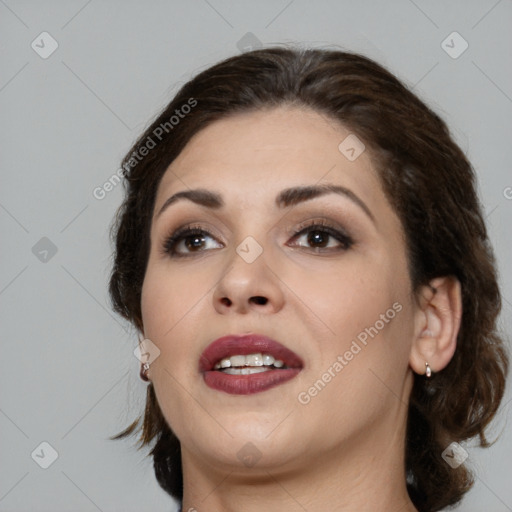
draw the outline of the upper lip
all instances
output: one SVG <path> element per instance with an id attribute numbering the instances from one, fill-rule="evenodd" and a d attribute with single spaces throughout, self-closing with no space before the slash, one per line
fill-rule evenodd
<path id="1" fill-rule="evenodd" d="M 277 360 L 282 360 L 287 367 L 292 368 L 303 368 L 303 361 L 297 354 L 280 343 L 266 336 L 260 334 L 238 335 L 233 334 L 219 338 L 208 345 L 201 355 L 199 362 L 199 368 L 201 372 L 209 371 L 213 369 L 214 365 L 221 360 L 236 355 L 246 355 L 256 353 L 268 354 L 273 356 Z"/>

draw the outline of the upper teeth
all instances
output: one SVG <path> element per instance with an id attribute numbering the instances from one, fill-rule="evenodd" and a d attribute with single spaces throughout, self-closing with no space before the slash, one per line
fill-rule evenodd
<path id="1" fill-rule="evenodd" d="M 273 356 L 268 354 L 254 353 L 255 354 L 243 355 L 236 355 L 226 358 L 215 364 L 214 369 L 215 370 L 223 368 L 250 366 L 270 366 L 272 365 L 280 369 L 285 363 L 281 360 L 276 360 Z"/>

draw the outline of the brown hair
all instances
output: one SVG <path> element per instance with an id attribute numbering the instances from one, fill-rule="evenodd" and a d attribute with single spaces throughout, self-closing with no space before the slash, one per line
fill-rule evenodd
<path id="1" fill-rule="evenodd" d="M 462 151 L 451 138 L 446 124 L 391 73 L 373 61 L 358 54 L 329 50 L 273 47 L 250 52 L 227 59 L 203 71 L 183 86 L 171 102 L 139 139 L 124 159 L 126 196 L 112 228 L 115 256 L 109 289 L 114 309 L 142 332 L 141 291 L 150 248 L 150 229 L 156 191 L 163 174 L 194 134 L 215 121 L 239 112 L 248 112 L 287 104 L 310 108 L 339 122 L 358 136 L 368 148 L 378 169 L 386 196 L 400 217 L 406 237 L 410 277 L 414 291 L 437 276 L 454 275 L 462 284 L 463 312 L 456 351 L 448 366 L 428 379 L 415 373 L 409 406 L 405 457 L 408 493 L 420 512 L 433 512 L 458 502 L 473 484 L 473 477 L 464 464 L 453 470 L 440 456 L 448 444 L 479 436 L 481 446 L 490 446 L 483 432 L 496 413 L 504 392 L 508 363 L 508 354 L 496 327 L 501 301 L 494 259 L 477 195 L 474 171 Z M 151 451 L 157 481 L 169 493 L 180 501 L 183 495 L 180 444 L 161 413 L 153 387 L 149 383 L 145 412 L 139 440 L 142 447 L 157 439 Z M 171 116 L 185 104 L 196 105 L 175 124 L 169 123 Z M 140 421 L 140 417 L 114 439 L 125 437 L 135 431 Z M 140 150 L 159 133 L 157 145 L 148 152 Z M 143 159 L 133 159 L 139 153 L 147 153 Z"/>

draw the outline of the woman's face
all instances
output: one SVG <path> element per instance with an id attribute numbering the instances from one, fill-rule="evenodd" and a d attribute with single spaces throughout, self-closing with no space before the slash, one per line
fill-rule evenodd
<path id="1" fill-rule="evenodd" d="M 192 139 L 164 175 L 157 193 L 151 231 L 151 249 L 142 292 L 144 335 L 161 351 L 148 370 L 162 413 L 181 442 L 184 462 L 226 468 L 293 469 L 322 463 L 322 467 L 357 448 L 377 461 L 383 448 L 398 442 L 397 427 L 404 424 L 413 375 L 408 363 L 414 329 L 414 309 L 407 267 L 406 250 L 401 224 L 385 196 L 369 155 L 350 135 L 348 130 L 312 110 L 281 106 L 272 110 L 237 115 L 211 124 Z M 282 369 L 270 369 L 255 375 L 227 375 L 224 370 L 211 370 L 209 379 L 201 369 L 201 353 L 219 337 L 256 333 L 275 340 L 298 356 L 302 363 L 291 378 L 268 388 Z M 171 195 L 198 189 L 219 195 L 221 207 L 210 198 L 202 204 L 182 196 L 160 211 Z M 281 194 L 295 187 L 326 187 L 340 188 L 320 194 Z M 186 226 L 195 230 L 169 243 L 168 237 Z M 237 358 L 229 360 L 232 367 L 242 364 Z"/>

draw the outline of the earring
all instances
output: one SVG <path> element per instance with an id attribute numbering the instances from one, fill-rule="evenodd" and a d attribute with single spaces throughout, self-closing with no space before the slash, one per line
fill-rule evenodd
<path id="1" fill-rule="evenodd" d="M 147 371 L 149 370 L 149 362 L 148 364 L 147 362 L 142 365 L 141 366 L 140 373 L 140 377 L 143 381 L 147 382 L 150 380 L 147 375 Z"/>
<path id="2" fill-rule="evenodd" d="M 426 377 L 429 378 L 431 377 L 432 373 L 430 366 L 428 362 L 425 362 L 426 369 L 425 372 Z"/>

